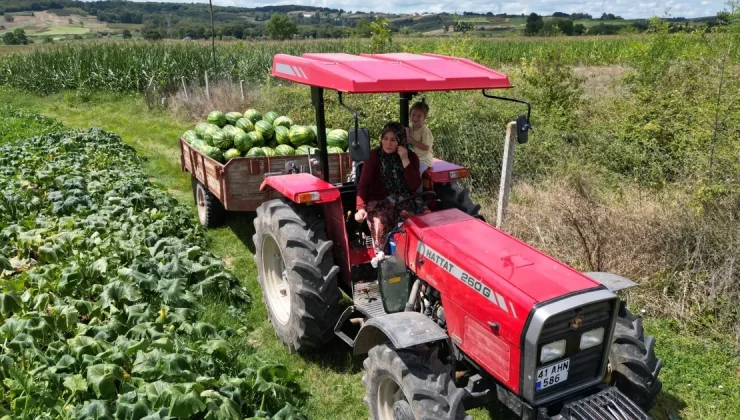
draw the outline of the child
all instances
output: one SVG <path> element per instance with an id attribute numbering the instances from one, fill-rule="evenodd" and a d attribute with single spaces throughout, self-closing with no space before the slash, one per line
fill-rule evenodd
<path id="1" fill-rule="evenodd" d="M 420 161 L 420 169 L 421 175 L 428 168 L 432 167 L 433 163 L 433 154 L 432 150 L 433 142 L 433 137 L 431 131 L 426 127 L 425 122 L 427 118 L 429 110 L 429 106 L 422 100 L 413 104 L 410 110 L 410 126 L 408 142 L 412 146 Z M 423 186 L 420 186 L 418 191 L 421 192 Z"/>

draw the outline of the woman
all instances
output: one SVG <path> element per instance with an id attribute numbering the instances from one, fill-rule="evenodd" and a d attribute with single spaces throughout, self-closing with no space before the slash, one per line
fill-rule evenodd
<path id="1" fill-rule="evenodd" d="M 414 193 L 421 185 L 422 181 L 419 170 L 420 166 L 418 156 L 408 149 L 406 130 L 400 123 L 390 122 L 384 126 L 382 133 L 381 146 L 371 151 L 370 159 L 364 163 L 362 173 L 358 184 L 356 221 L 361 222 L 367 219 L 370 227 L 376 258 L 372 259 L 374 267 L 384 256 L 382 248 L 388 233 L 399 220 L 405 220 L 418 203 L 419 199 L 406 201 L 397 209 L 396 203 Z"/>

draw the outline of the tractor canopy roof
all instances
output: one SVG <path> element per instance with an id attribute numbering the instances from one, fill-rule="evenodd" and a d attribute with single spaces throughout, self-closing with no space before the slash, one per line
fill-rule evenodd
<path id="1" fill-rule="evenodd" d="M 320 54 L 304 54 L 300 57 L 278 53 L 274 58 L 271 75 L 303 84 L 349 93 L 385 93 L 493 89 L 500 88 L 512 88 L 507 76 L 467 59 L 440 55 L 428 54 L 393 53 L 389 54 L 364 54 L 356 55 L 341 53 L 322 53 Z"/>

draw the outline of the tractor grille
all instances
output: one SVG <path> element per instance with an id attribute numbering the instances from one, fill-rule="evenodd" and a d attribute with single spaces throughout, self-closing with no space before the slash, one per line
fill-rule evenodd
<path id="1" fill-rule="evenodd" d="M 581 384 L 597 379 L 601 373 L 605 348 L 611 336 L 611 316 L 613 312 L 613 301 L 603 301 L 563 312 L 548 319 L 543 326 L 537 348 L 537 369 L 554 363 L 565 358 L 570 359 L 567 381 L 536 391 L 535 399 L 539 399 L 571 389 Z M 566 339 L 566 349 L 563 358 L 541 363 L 539 357 L 543 345 L 562 339 Z M 602 344 L 585 350 L 580 350 L 580 344 L 581 334 L 600 327 L 604 327 L 604 339 Z M 582 318 L 581 326 L 575 330 L 571 330 L 571 322 L 578 317 Z"/>
<path id="2" fill-rule="evenodd" d="M 606 419 L 615 420 L 650 420 L 650 417 L 639 407 L 632 401 L 624 395 L 616 387 L 610 387 L 594 395 L 565 405 L 561 413 L 563 418 L 571 420 L 602 420 Z"/>

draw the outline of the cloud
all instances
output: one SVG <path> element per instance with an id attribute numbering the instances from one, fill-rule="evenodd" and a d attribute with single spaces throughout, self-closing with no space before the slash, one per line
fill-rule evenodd
<path id="1" fill-rule="evenodd" d="M 359 2 L 351 0 L 213 0 L 214 5 L 227 6 L 256 7 L 274 5 L 300 5 L 341 9 L 348 11 L 407 13 L 420 12 L 431 12 L 435 13 L 446 12 L 461 12 L 528 14 L 534 12 L 545 16 L 557 11 L 568 13 L 589 13 L 595 17 L 605 13 L 611 13 L 627 18 L 645 18 L 653 16 L 664 16 L 666 12 L 675 17 L 696 17 L 712 15 L 724 9 L 726 0 L 702 0 L 700 8 L 697 0 L 659 0 L 655 1 L 613 0 L 521 0 L 514 1 L 500 0 L 437 0 L 426 2 L 407 0 L 366 0 Z M 187 2 L 208 3 L 208 0 L 183 0 Z M 179 0 L 156 0 L 162 2 L 182 2 Z"/>

